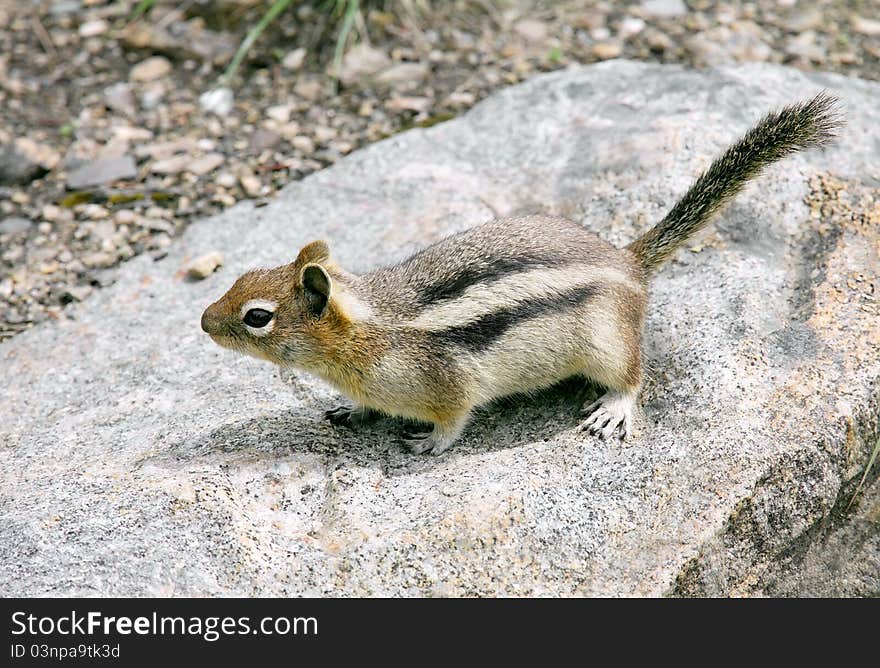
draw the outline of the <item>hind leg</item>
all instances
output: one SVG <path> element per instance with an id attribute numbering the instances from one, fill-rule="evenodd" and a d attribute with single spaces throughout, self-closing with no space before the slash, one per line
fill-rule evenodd
<path id="1" fill-rule="evenodd" d="M 620 391 L 612 390 L 607 392 L 600 398 L 583 409 L 583 413 L 588 416 L 578 427 L 582 430 L 587 430 L 606 439 L 610 439 L 614 434 L 619 432 L 622 440 L 629 440 L 632 435 L 632 427 L 635 409 L 637 405 L 638 389 L 629 391 Z"/>
<path id="2" fill-rule="evenodd" d="M 621 357 L 608 357 L 603 359 L 600 365 L 594 359 L 584 375 L 604 385 L 608 391 L 596 401 L 585 406 L 581 412 L 588 417 L 580 424 L 580 430 L 587 430 L 607 440 L 619 432 L 622 440 L 630 439 L 633 432 L 633 422 L 641 386 L 641 375 L 640 353 L 637 349 Z"/>
<path id="3" fill-rule="evenodd" d="M 587 430 L 606 439 L 610 438 L 619 433 L 623 440 L 631 439 L 641 382 L 641 334 L 644 317 L 646 299 L 644 292 L 618 286 L 611 290 L 612 298 L 585 316 L 583 321 L 587 342 L 580 362 L 583 374 L 607 388 L 607 392 L 596 401 L 584 407 L 583 413 L 587 416 L 580 425 L 580 430 Z"/>
<path id="4" fill-rule="evenodd" d="M 583 408 L 582 413 L 588 417 L 578 427 L 608 440 L 618 432 L 623 440 L 631 439 L 633 431 L 633 422 L 641 386 L 640 354 L 636 353 L 623 360 L 606 359 L 604 365 L 592 364 L 585 375 L 607 387 L 607 392 L 598 399 Z"/>
<path id="5" fill-rule="evenodd" d="M 641 382 L 640 322 L 635 317 L 631 323 L 622 318 L 624 327 L 619 327 L 612 335 L 599 340 L 595 339 L 585 360 L 584 375 L 607 387 L 607 392 L 596 401 L 586 405 L 582 411 L 587 417 L 580 425 L 580 430 L 587 430 L 606 439 L 619 434 L 624 441 L 632 437 L 634 416 L 636 411 Z"/>

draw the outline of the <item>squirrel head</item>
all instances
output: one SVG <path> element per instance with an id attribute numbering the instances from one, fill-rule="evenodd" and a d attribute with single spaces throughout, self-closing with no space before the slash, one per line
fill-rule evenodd
<path id="1" fill-rule="evenodd" d="M 327 352 L 350 325 L 349 316 L 341 306 L 341 282 L 347 277 L 331 260 L 328 245 L 323 241 L 315 241 L 303 247 L 292 263 L 271 269 L 253 270 L 239 277 L 226 294 L 206 309 L 201 317 L 201 327 L 218 345 L 282 365 L 309 369 L 326 359 Z"/>

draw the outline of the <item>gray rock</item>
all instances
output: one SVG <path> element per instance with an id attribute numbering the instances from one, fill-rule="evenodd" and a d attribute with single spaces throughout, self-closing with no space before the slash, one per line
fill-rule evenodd
<path id="1" fill-rule="evenodd" d="M 187 166 L 187 171 L 200 176 L 209 173 L 224 163 L 225 159 L 224 154 L 214 152 L 191 159 Z"/>
<path id="2" fill-rule="evenodd" d="M 240 177 L 240 183 L 245 194 L 249 197 L 257 197 L 261 195 L 262 183 L 259 178 L 251 174 L 245 174 Z"/>
<path id="3" fill-rule="evenodd" d="M 79 27 L 78 30 L 80 37 L 87 38 L 99 36 L 105 34 L 110 28 L 110 24 L 106 21 L 102 19 L 97 19 L 82 23 Z"/>
<path id="4" fill-rule="evenodd" d="M 120 36 L 124 44 L 131 48 L 163 53 L 179 61 L 191 58 L 217 65 L 223 64 L 230 60 L 237 46 L 237 42 L 233 35 L 225 32 L 217 32 L 205 28 L 204 22 L 199 19 L 186 21 L 180 12 L 175 15 L 166 15 L 161 22 L 154 24 L 142 21 L 129 23 L 121 32 Z"/>
<path id="5" fill-rule="evenodd" d="M 5 311 L 3 319 L 6 322 L 13 325 L 20 324 L 28 322 L 28 318 L 18 310 L 14 308 L 10 308 Z"/>
<path id="6" fill-rule="evenodd" d="M 83 4 L 81 0 L 56 0 L 50 5 L 49 12 L 54 16 L 78 12 L 81 10 Z"/>
<path id="7" fill-rule="evenodd" d="M 789 40 L 785 48 L 786 53 L 791 56 L 798 57 L 819 62 L 823 61 L 826 53 L 825 49 L 815 42 L 816 38 L 815 32 L 811 31 L 806 31 Z"/>
<path id="8" fill-rule="evenodd" d="M 105 268 L 113 266 L 116 262 L 116 258 L 114 254 L 109 251 L 98 251 L 84 254 L 81 258 L 83 265 L 88 268 L 93 269 Z"/>
<path id="9" fill-rule="evenodd" d="M 29 159 L 11 144 L 0 145 L 0 186 L 24 185 L 44 175 L 48 170 L 36 161 Z"/>
<path id="10" fill-rule="evenodd" d="M 152 110 L 158 108 L 162 103 L 168 91 L 163 81 L 156 81 L 146 84 L 140 94 L 140 105 L 145 110 Z"/>
<path id="11" fill-rule="evenodd" d="M 153 56 L 142 61 L 132 67 L 129 74 L 130 79 L 135 82 L 148 82 L 153 81 L 165 76 L 171 72 L 172 66 L 170 61 L 166 58 L 162 56 Z"/>
<path id="12" fill-rule="evenodd" d="M 374 75 L 383 70 L 391 64 L 391 60 L 385 52 L 365 44 L 360 44 L 347 51 L 342 61 L 340 70 L 337 74 L 340 81 L 346 85 L 350 85 Z"/>
<path id="13" fill-rule="evenodd" d="M 855 15 L 851 16 L 851 25 L 855 31 L 868 36 L 880 36 L 880 20 L 870 19 Z"/>
<path id="14" fill-rule="evenodd" d="M 264 128 L 257 128 L 251 135 L 249 141 L 248 151 L 252 153 L 258 154 L 268 149 L 274 148 L 281 140 L 281 135 L 275 131 Z"/>
<path id="15" fill-rule="evenodd" d="M 31 227 L 31 221 L 27 219 L 19 217 L 9 217 L 0 221 L 0 234 L 14 234 L 26 231 Z"/>
<path id="16" fill-rule="evenodd" d="M 880 532 L 877 527 L 880 510 L 880 481 L 876 481 L 860 497 L 850 518 L 842 518 L 835 512 L 810 537 L 808 549 L 795 551 L 790 557 L 783 559 L 780 567 L 765 589 L 766 595 L 810 597 L 866 597 L 877 598 L 880 594 Z"/>
<path id="17" fill-rule="evenodd" d="M 388 68 L 379 73 L 375 78 L 377 83 L 384 86 L 391 86 L 405 88 L 414 86 L 420 83 L 426 78 L 430 71 L 430 67 L 427 63 L 419 62 L 409 62 L 405 63 L 399 63 Z"/>
<path id="18" fill-rule="evenodd" d="M 147 218 L 143 220 L 143 226 L 152 231 L 162 232 L 167 235 L 174 234 L 175 230 L 175 226 L 172 222 L 159 218 Z"/>
<path id="19" fill-rule="evenodd" d="M 47 170 L 51 170 L 57 165 L 61 158 L 60 154 L 47 144 L 38 143 L 28 136 L 24 136 L 15 139 L 15 148 L 17 152 L 25 157 L 28 161 L 36 163 L 40 165 Z"/>
<path id="20" fill-rule="evenodd" d="M 101 158 L 88 162 L 69 172 L 67 179 L 67 187 L 73 190 L 99 185 L 108 184 L 121 179 L 130 179 L 136 177 L 138 173 L 134 158 L 129 155 L 122 155 L 113 157 Z"/>
<path id="21" fill-rule="evenodd" d="M 302 134 L 291 139 L 292 146 L 306 155 L 310 155 L 314 153 L 315 149 L 314 141 L 310 138 Z"/>
<path id="22" fill-rule="evenodd" d="M 619 28 L 619 37 L 622 39 L 627 39 L 642 32 L 646 26 L 646 22 L 642 19 L 634 17 L 625 17 L 620 21 Z"/>
<path id="23" fill-rule="evenodd" d="M 150 172 L 161 174 L 176 174 L 185 170 L 191 162 L 192 157 L 188 155 L 175 155 L 175 156 L 157 161 L 151 165 Z"/>
<path id="24" fill-rule="evenodd" d="M 221 172 L 214 177 L 214 182 L 218 185 L 228 189 L 230 188 L 234 188 L 237 183 L 235 175 L 229 172 Z"/>
<path id="25" fill-rule="evenodd" d="M 814 7 L 797 11 L 782 21 L 782 27 L 791 32 L 798 33 L 821 28 L 825 19 L 821 11 L 818 7 Z"/>
<path id="26" fill-rule="evenodd" d="M 877 226 L 844 214 L 834 226 L 812 212 L 821 173 L 832 172 L 856 203 L 880 169 L 875 148 L 880 138 L 880 84 L 763 65 L 695 72 L 675 67 L 615 61 L 541 76 L 496 94 L 457 120 L 392 136 L 288 187 L 262 209 L 246 202 L 188 228 L 161 262 L 138 256 L 113 273 L 117 283 L 64 310 L 64 315 L 0 345 L 0 377 L 11 378 L 0 404 L 0 586 L 5 595 L 571 595 L 746 594 L 764 590 L 785 555 L 802 549 L 860 478 L 878 430 L 880 344 L 869 286 L 878 284 Z M 655 278 L 645 336 L 647 383 L 639 435 L 627 445 L 602 442 L 575 430 L 586 394 L 575 380 L 526 400 L 509 400 L 482 410 L 457 446 L 440 457 L 409 456 L 394 440 L 400 424 L 389 420 L 357 432 L 333 428 L 320 416 L 342 400 L 322 382 L 219 349 L 199 330 L 199 316 L 244 270 L 286 262 L 309 240 L 327 238 L 340 265 L 357 272 L 400 259 L 420 246 L 499 214 L 544 210 L 568 215 L 616 244 L 626 244 L 664 214 L 708 160 L 768 110 L 826 88 L 841 95 L 850 122 L 837 146 L 792 157 L 748 188 L 705 235 L 685 249 Z M 182 281 L 189 260 L 214 250 L 224 253 L 225 266 L 201 282 Z"/>
<path id="27" fill-rule="evenodd" d="M 226 87 L 221 87 L 204 92 L 199 98 L 199 104 L 203 110 L 221 117 L 225 117 L 232 111 L 234 103 L 234 96 L 232 90 Z"/>
<path id="28" fill-rule="evenodd" d="M 281 63 L 284 68 L 291 71 L 296 71 L 302 68 L 307 52 L 305 48 L 301 47 L 289 52 L 282 58 Z"/>
<path id="29" fill-rule="evenodd" d="M 767 42 L 770 38 L 760 27 L 751 22 L 741 21 L 736 31 L 727 26 L 719 26 L 710 30 L 698 32 L 684 39 L 683 43 L 689 52 L 694 62 L 701 65 L 717 66 L 737 62 L 766 61 L 773 51 Z"/>
<path id="30" fill-rule="evenodd" d="M 520 36 L 528 42 L 537 45 L 542 44 L 546 41 L 548 29 L 547 24 L 541 21 L 533 19 L 523 19 L 513 24 L 513 30 Z"/>
<path id="31" fill-rule="evenodd" d="M 323 88 L 322 84 L 318 79 L 301 77 L 300 78 L 294 87 L 294 93 L 306 100 L 315 101 L 321 96 Z"/>
<path id="32" fill-rule="evenodd" d="M 94 223 L 90 236 L 99 242 L 110 241 L 115 237 L 116 231 L 114 223 L 109 220 L 101 220 L 101 221 Z"/>
<path id="33" fill-rule="evenodd" d="M 643 0 L 641 4 L 641 10 L 644 15 L 655 18 L 671 18 L 684 16 L 688 10 L 683 0 Z"/>
<path id="34" fill-rule="evenodd" d="M 134 117 L 136 112 L 134 98 L 130 85 L 122 82 L 118 82 L 109 86 L 104 89 L 104 101 L 109 109 L 122 113 L 129 117 Z"/>

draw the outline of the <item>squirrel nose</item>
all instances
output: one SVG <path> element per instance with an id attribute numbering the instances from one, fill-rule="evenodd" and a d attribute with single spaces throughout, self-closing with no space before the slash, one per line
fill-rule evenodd
<path id="1" fill-rule="evenodd" d="M 201 317 L 201 329 L 205 332 L 211 334 L 211 329 L 212 319 L 210 315 L 210 307 L 208 307 L 203 313 Z"/>

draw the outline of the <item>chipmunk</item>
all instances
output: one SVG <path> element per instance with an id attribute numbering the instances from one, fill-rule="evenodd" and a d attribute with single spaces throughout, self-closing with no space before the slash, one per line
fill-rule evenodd
<path id="1" fill-rule="evenodd" d="M 829 142 L 839 124 L 835 98 L 823 94 L 768 115 L 713 162 L 658 224 L 627 247 L 618 249 L 573 222 L 559 217 L 539 215 L 498 219 L 452 235 L 398 263 L 357 277 L 338 266 L 324 240 L 307 244 L 290 265 L 247 272 L 201 316 L 201 327 L 219 345 L 281 365 L 299 368 L 318 375 L 356 403 L 325 414 L 336 425 L 358 426 L 385 414 L 433 424 L 431 431 L 410 431 L 404 438 L 413 453 L 443 453 L 459 437 L 475 408 L 502 396 L 533 392 L 577 373 L 602 385 L 608 392 L 583 409 L 586 417 L 579 427 L 606 438 L 630 438 L 642 377 L 641 338 L 646 309 L 648 279 L 683 242 L 700 229 L 763 168 L 793 152 Z"/>

